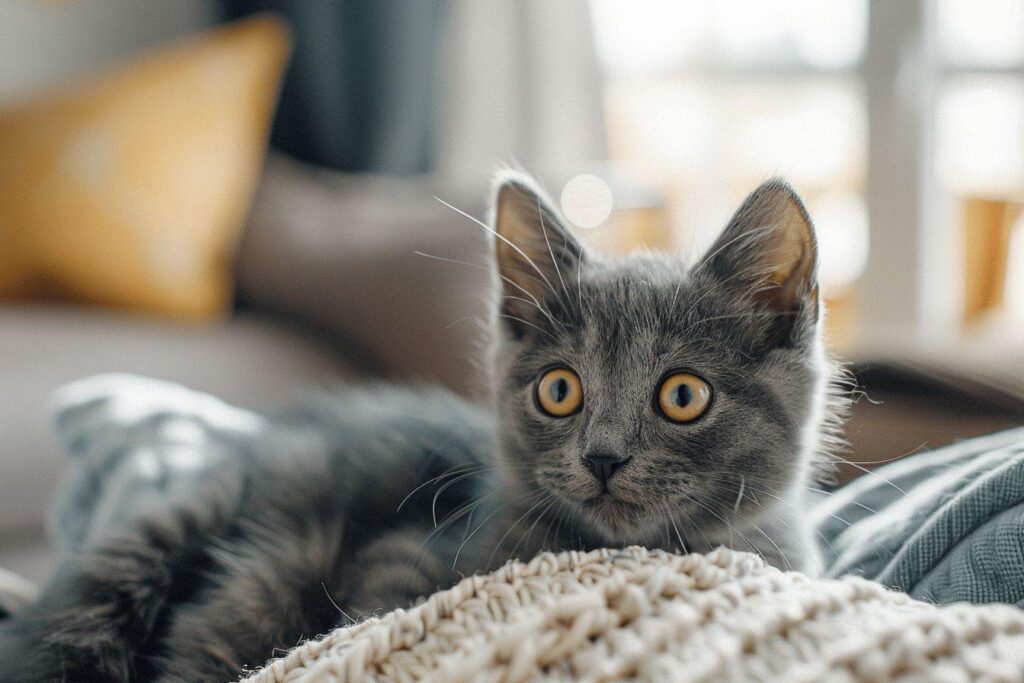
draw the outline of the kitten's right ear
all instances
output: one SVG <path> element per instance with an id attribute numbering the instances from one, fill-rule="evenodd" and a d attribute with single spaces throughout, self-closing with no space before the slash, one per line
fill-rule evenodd
<path id="1" fill-rule="evenodd" d="M 532 180 L 524 174 L 508 172 L 496 178 L 493 205 L 493 228 L 496 236 L 494 247 L 502 297 L 500 304 L 503 324 L 518 338 L 537 328 L 546 329 L 551 320 L 552 303 L 565 300 L 568 295 L 568 283 L 574 282 L 584 255 L 583 250 L 555 209 Z"/>

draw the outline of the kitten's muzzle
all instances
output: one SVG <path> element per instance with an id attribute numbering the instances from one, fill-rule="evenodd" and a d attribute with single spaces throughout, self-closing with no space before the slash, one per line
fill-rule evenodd
<path id="1" fill-rule="evenodd" d="M 614 474 L 619 469 L 630 459 L 630 457 L 602 451 L 596 452 L 589 452 L 583 456 L 583 463 L 591 473 L 602 485 L 603 489 L 607 489 L 607 482 Z"/>

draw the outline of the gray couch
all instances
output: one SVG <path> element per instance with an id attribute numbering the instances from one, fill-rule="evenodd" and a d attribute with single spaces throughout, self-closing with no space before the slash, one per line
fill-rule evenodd
<path id="1" fill-rule="evenodd" d="M 50 427 L 49 397 L 56 388 L 75 379 L 101 372 L 124 371 L 171 380 L 218 395 L 245 407 L 268 409 L 288 402 L 306 386 L 330 385 L 372 375 L 442 383 L 468 395 L 479 395 L 479 361 L 484 329 L 481 323 L 491 276 L 484 269 L 418 256 L 417 251 L 486 267 L 486 243 L 479 228 L 433 199 L 434 193 L 479 216 L 481 205 L 434 189 L 432 181 L 341 176 L 311 170 L 280 158 L 270 159 L 238 256 L 239 312 L 226 322 L 194 324 L 79 307 L 0 305 L 0 463 L 0 565 L 39 581 L 51 566 L 42 531 L 47 501 L 66 463 Z"/>

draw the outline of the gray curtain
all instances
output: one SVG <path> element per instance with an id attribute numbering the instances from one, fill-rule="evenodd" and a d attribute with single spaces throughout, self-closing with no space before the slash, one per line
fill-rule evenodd
<path id="1" fill-rule="evenodd" d="M 261 11 L 271 11 L 288 21 L 295 35 L 294 55 L 285 80 L 271 138 L 272 146 L 300 160 L 341 171 L 369 171 L 401 175 L 423 173 L 432 169 L 438 68 L 438 46 L 446 0 L 221 0 L 230 19 Z"/>

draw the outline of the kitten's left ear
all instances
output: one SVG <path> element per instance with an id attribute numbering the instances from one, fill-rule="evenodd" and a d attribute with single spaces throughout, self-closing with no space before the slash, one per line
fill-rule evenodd
<path id="1" fill-rule="evenodd" d="M 812 222 L 801 199 L 787 182 L 774 178 L 762 184 L 747 198 L 734 215 L 705 260 L 705 265 L 722 281 L 742 287 L 757 301 L 767 306 L 781 317 L 792 319 L 799 313 L 805 311 L 816 321 L 818 313 L 817 246 Z"/>
<path id="2" fill-rule="evenodd" d="M 520 173 L 506 173 L 498 178 L 495 185 L 493 216 L 493 227 L 497 236 L 494 245 L 497 268 L 501 276 L 502 308 L 506 316 L 505 321 L 517 337 L 526 332 L 526 327 L 545 327 L 545 311 L 551 307 L 544 303 L 567 296 L 567 283 L 576 281 L 578 267 L 584 256 L 582 248 L 542 192 L 530 178 Z"/>

